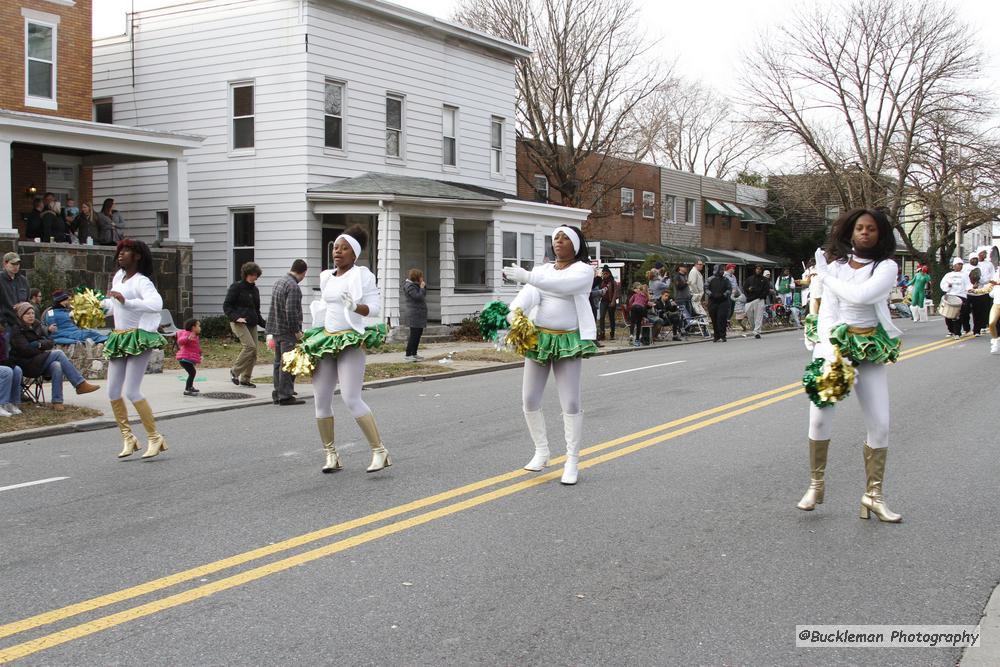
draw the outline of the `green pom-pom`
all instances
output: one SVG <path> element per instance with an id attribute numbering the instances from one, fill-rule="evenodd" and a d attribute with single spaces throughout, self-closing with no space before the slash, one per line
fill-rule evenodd
<path id="1" fill-rule="evenodd" d="M 508 306 L 503 301 L 495 300 L 486 304 L 478 318 L 480 332 L 484 340 L 495 341 L 498 330 L 507 328 L 507 316 L 510 311 Z"/>
<path id="2" fill-rule="evenodd" d="M 809 398 L 817 407 L 822 408 L 833 405 L 833 401 L 825 401 L 820 398 L 817 383 L 819 377 L 822 373 L 825 359 L 818 358 L 813 360 L 807 365 L 802 379 L 802 383 Z"/>

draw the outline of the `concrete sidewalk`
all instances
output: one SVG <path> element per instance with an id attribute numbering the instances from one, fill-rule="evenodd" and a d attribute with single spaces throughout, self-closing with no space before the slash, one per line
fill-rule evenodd
<path id="1" fill-rule="evenodd" d="M 162 373 L 145 375 L 141 389 L 153 408 L 158 419 L 168 419 L 184 415 L 230 410 L 255 405 L 267 406 L 277 412 L 283 408 L 272 405 L 270 381 L 259 383 L 256 388 L 233 385 L 228 368 L 199 369 L 194 383 L 202 395 L 192 398 L 183 394 L 187 375 L 183 370 L 166 370 Z M 67 404 L 91 408 L 103 412 L 100 417 L 39 428 L 0 434 L 0 443 L 23 441 L 71 432 L 109 428 L 115 425 L 105 389 L 106 381 L 94 381 L 102 387 L 100 391 L 78 397 L 70 388 L 65 394 Z M 524 362 L 500 363 L 495 362 L 455 360 L 447 365 L 449 372 L 399 377 L 365 383 L 365 389 L 453 377 L 519 366 Z M 494 349 L 492 342 L 454 342 L 422 344 L 418 353 L 427 361 L 453 352 Z M 711 337 L 705 338 L 693 336 L 682 342 L 658 341 L 649 346 L 633 347 L 626 338 L 620 336 L 615 341 L 602 341 L 600 355 L 684 345 L 711 341 Z M 404 352 L 369 354 L 367 365 L 404 363 Z M 273 371 L 271 362 L 254 366 L 253 378 L 271 377 Z M 299 399 L 312 398 L 312 385 L 308 383 L 295 383 Z M 129 404 L 131 421 L 138 422 L 134 409 Z M 785 328 L 763 332 L 767 334 L 791 330 Z M 734 341 L 741 336 L 738 332 L 730 335 Z M 228 394 L 228 396 L 212 396 L 208 394 Z"/>

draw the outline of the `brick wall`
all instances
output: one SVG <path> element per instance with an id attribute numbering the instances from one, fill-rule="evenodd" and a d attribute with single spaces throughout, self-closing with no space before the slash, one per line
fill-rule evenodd
<path id="1" fill-rule="evenodd" d="M 43 303 L 53 289 L 72 289 L 80 285 L 93 286 L 105 291 L 109 289 L 114 273 L 118 270 L 113 247 L 25 242 L 0 239 L 0 254 L 13 250 L 20 255 L 29 285 L 43 289 Z M 151 249 L 154 271 L 154 282 L 164 301 L 164 307 L 171 311 L 175 323 L 179 326 L 186 319 L 192 317 L 192 247 L 187 244 L 173 247 Z"/>
<path id="2" fill-rule="evenodd" d="M 3 0 L 0 4 L 0 22 L 7 27 L 7 34 L 0 44 L 0 108 L 84 120 L 92 120 L 92 0 L 77 0 L 72 7 L 42 0 Z M 25 106 L 25 19 L 22 14 L 22 8 L 59 17 L 56 50 L 56 99 L 59 109 L 53 110 Z"/>

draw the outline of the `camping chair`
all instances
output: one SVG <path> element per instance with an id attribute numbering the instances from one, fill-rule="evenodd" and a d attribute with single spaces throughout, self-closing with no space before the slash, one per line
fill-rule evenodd
<path id="1" fill-rule="evenodd" d="M 158 328 L 158 332 L 166 338 L 168 343 L 168 348 L 172 349 L 176 349 L 176 340 L 177 328 L 173 320 L 171 312 L 167 309 L 161 309 L 160 313 L 161 319 Z"/>
<path id="2" fill-rule="evenodd" d="M 36 377 L 31 377 L 23 376 L 21 381 L 22 401 L 27 402 L 32 402 L 40 404 L 45 402 L 44 389 L 44 383 L 46 378 L 42 376 Z"/>
<path id="3" fill-rule="evenodd" d="M 679 309 L 682 316 L 682 325 L 681 327 L 682 335 L 700 334 L 704 338 L 709 337 L 709 333 L 710 323 L 707 316 L 701 315 L 692 315 L 685 304 L 681 304 Z"/>

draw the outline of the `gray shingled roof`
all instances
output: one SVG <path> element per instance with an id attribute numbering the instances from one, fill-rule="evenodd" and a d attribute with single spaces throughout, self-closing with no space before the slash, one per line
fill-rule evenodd
<path id="1" fill-rule="evenodd" d="M 307 192 L 316 193 L 370 195 L 392 195 L 401 197 L 428 198 L 475 201 L 498 201 L 515 196 L 474 186 L 465 186 L 431 179 L 371 172 L 359 176 L 341 180 L 325 186 L 311 189 Z"/>

